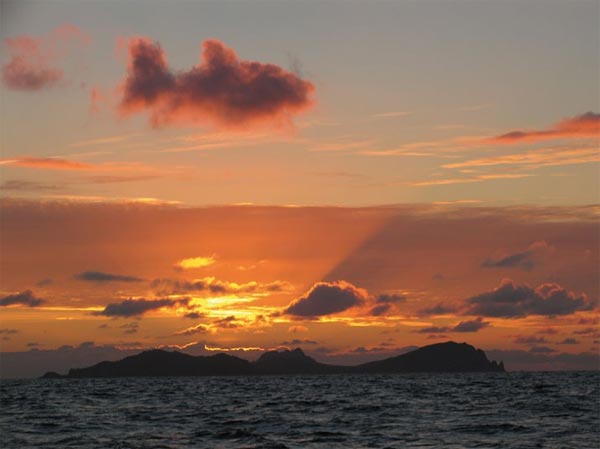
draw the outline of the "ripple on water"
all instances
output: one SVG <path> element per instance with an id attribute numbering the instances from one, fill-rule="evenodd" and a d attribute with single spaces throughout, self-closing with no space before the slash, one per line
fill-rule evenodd
<path id="1" fill-rule="evenodd" d="M 0 446 L 7 449 L 20 448 L 207 448 L 288 449 L 308 448 L 414 448 L 418 447 L 471 448 L 600 448 L 600 372 L 583 373 L 554 373 L 369 375 L 178 378 L 36 380 L 4 381 L 0 384 Z"/>

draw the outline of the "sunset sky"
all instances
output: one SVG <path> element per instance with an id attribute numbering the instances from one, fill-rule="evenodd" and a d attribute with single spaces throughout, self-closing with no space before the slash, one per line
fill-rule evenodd
<path id="1" fill-rule="evenodd" d="M 447 340 L 466 341 L 524 368 L 576 368 L 596 363 L 598 350 L 600 117 L 599 6 L 598 1 L 423 1 L 383 2 L 158 2 L 1 1 L 0 240 L 0 347 L 3 352 L 41 352 L 106 347 L 125 349 L 165 347 L 206 355 L 222 349 L 250 358 L 267 349 L 299 346 L 319 360 L 346 364 L 377 359 L 414 347 Z"/>

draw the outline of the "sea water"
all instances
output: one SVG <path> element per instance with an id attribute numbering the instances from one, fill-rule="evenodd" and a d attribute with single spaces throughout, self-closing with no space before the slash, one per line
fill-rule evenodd
<path id="1" fill-rule="evenodd" d="M 600 447 L 600 372 L 416 374 L 233 377 L 9 380 L 0 382 L 0 446 L 5 449 L 44 448 L 422 448 L 559 448 L 580 449 Z"/>

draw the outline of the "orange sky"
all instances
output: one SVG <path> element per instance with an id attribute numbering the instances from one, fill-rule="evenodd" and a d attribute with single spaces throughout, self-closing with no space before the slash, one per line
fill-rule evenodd
<path id="1" fill-rule="evenodd" d="M 451 339 L 464 340 L 483 347 L 508 350 L 541 347 L 572 353 L 596 351 L 598 333 L 585 331 L 596 324 L 598 256 L 597 207 L 553 207 L 493 208 L 421 205 L 365 208 L 314 208 L 237 206 L 201 208 L 131 203 L 50 202 L 5 200 L 2 205 L 3 255 L 0 267 L 5 299 L 21 291 L 21 301 L 2 308 L 2 328 L 18 330 L 2 343 L 3 350 L 20 351 L 33 342 L 46 349 L 86 341 L 114 345 L 133 343 L 146 347 L 200 343 L 219 348 L 249 347 L 270 348 L 299 339 L 310 349 L 330 353 L 349 353 L 361 347 L 378 351 Z M 504 293 L 510 307 L 498 314 L 495 300 L 489 297 L 476 310 L 472 298 L 499 289 L 502 283 L 528 290 L 525 294 Z M 318 282 L 330 289 L 319 294 L 309 292 Z M 304 301 L 303 310 L 291 306 Z"/>
<path id="2" fill-rule="evenodd" d="M 219 1 L 145 7 L 144 2 L 16 2 L 2 1 L 1 25 L 0 180 L 0 342 L 1 351 L 51 350 L 84 342 L 131 348 L 167 346 L 209 352 L 216 348 L 253 348 L 252 354 L 267 348 L 301 345 L 322 360 L 352 362 L 395 353 L 402 348 L 452 339 L 466 341 L 490 350 L 514 351 L 568 367 L 575 356 L 597 354 L 599 281 L 598 176 L 600 129 L 598 70 L 598 4 L 530 1 L 516 9 L 503 2 L 342 2 L 242 2 L 232 8 Z"/>

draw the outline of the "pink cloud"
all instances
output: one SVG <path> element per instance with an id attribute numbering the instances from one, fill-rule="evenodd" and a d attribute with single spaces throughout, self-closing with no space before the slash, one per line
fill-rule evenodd
<path id="1" fill-rule="evenodd" d="M 55 86 L 64 81 L 64 73 L 59 64 L 73 45 L 82 46 L 87 45 L 91 39 L 75 25 L 63 25 L 52 31 L 49 35 L 42 37 L 34 37 L 27 35 L 23 35 L 5 39 L 5 44 L 10 55 L 10 61 L 2 67 L 2 78 L 5 85 L 10 89 L 26 91 L 34 91 Z"/>
<path id="2" fill-rule="evenodd" d="M 554 139 L 565 138 L 594 137 L 600 136 L 600 114 L 591 111 L 574 117 L 564 119 L 556 124 L 545 130 L 516 130 L 488 139 L 489 142 L 500 144 L 510 144 L 524 142 L 531 142 Z"/>
<path id="3" fill-rule="evenodd" d="M 176 72 L 169 68 L 166 56 L 159 44 L 143 37 L 136 37 L 128 40 L 128 60 L 127 75 L 120 89 L 121 98 L 119 111 L 123 116 L 145 111 L 149 113 L 152 125 L 157 127 L 178 123 L 208 125 L 224 128 L 247 128 L 261 124 L 279 127 L 291 126 L 292 116 L 314 105 L 313 95 L 316 88 L 312 83 L 276 65 L 238 59 L 234 50 L 215 39 L 203 41 L 200 63 L 189 70 Z"/>

